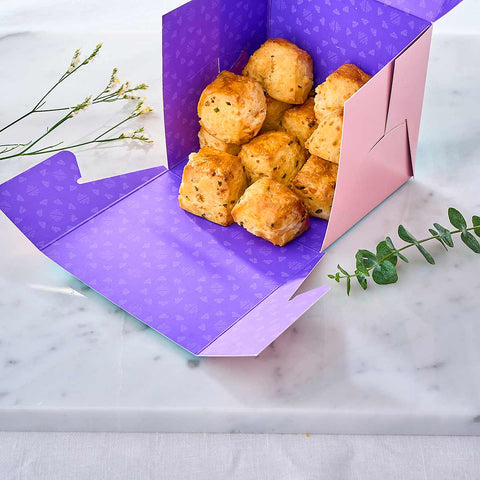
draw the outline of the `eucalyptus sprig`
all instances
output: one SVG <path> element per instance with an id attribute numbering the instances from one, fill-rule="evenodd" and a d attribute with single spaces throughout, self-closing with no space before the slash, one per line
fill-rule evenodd
<path id="1" fill-rule="evenodd" d="M 407 245 L 397 249 L 389 236 L 377 245 L 375 253 L 365 249 L 359 250 L 356 254 L 356 269 L 354 274 L 350 274 L 338 264 L 336 274 L 331 274 L 327 276 L 339 283 L 342 279 L 346 279 L 347 296 L 351 293 L 351 278 L 356 278 L 362 289 L 366 290 L 368 286 L 367 278 L 371 277 L 374 282 L 380 285 L 396 283 L 398 279 L 397 268 L 398 259 L 408 263 L 408 259 L 401 252 L 415 246 L 429 264 L 435 264 L 435 260 L 422 244 L 431 240 L 436 240 L 447 250 L 454 247 L 453 235 L 459 234 L 464 244 L 475 253 L 480 253 L 480 243 L 471 232 L 480 237 L 480 216 L 472 216 L 472 226 L 468 227 L 464 216 L 454 208 L 449 208 L 448 215 L 450 222 L 455 229 L 451 230 L 435 222 L 428 231 L 432 235 L 419 241 L 402 224 L 398 228 L 398 235 Z"/>
<path id="2" fill-rule="evenodd" d="M 153 142 L 144 132 L 144 127 L 112 136 L 106 136 L 120 126 L 138 116 L 149 113 L 153 110 L 144 104 L 145 97 L 141 97 L 139 93 L 149 87 L 144 83 L 133 86 L 128 82 L 121 83 L 117 75 L 118 69 L 114 68 L 107 84 L 102 91 L 96 95 L 90 94 L 81 102 L 73 106 L 50 108 L 45 108 L 46 100 L 56 88 L 77 71 L 91 62 L 98 54 L 103 44 L 97 44 L 93 51 L 82 61 L 80 49 L 76 50 L 68 67 L 53 86 L 43 95 L 33 108 L 19 118 L 0 128 L 0 133 L 32 115 L 53 112 L 63 112 L 62 116 L 35 139 L 24 143 L 0 143 L 0 161 L 16 157 L 51 153 L 95 143 L 99 144 L 113 142 L 128 139 L 136 140 L 147 143 Z M 40 148 L 32 148 L 67 121 L 93 105 L 101 103 L 110 103 L 125 100 L 136 100 L 136 105 L 132 112 L 125 118 L 91 140 L 64 146 L 64 142 L 60 142 Z"/>

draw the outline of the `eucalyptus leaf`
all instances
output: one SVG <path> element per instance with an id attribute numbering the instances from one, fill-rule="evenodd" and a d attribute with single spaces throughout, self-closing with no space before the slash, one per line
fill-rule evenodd
<path id="1" fill-rule="evenodd" d="M 406 229 L 403 225 L 399 225 L 398 230 L 398 234 L 401 239 L 408 243 L 413 243 L 414 245 L 417 241 L 415 237 L 406 230 Z"/>
<path id="2" fill-rule="evenodd" d="M 355 257 L 356 261 L 356 265 L 357 271 L 361 272 L 363 275 L 368 276 L 370 275 L 368 271 L 368 267 L 365 265 L 364 260 L 364 255 L 363 257 L 362 252 L 361 250 L 357 252 Z"/>
<path id="3" fill-rule="evenodd" d="M 476 253 L 480 253 L 480 245 L 476 238 L 469 232 L 462 232 L 461 234 L 461 238 L 464 243 L 473 251 Z"/>
<path id="4" fill-rule="evenodd" d="M 395 250 L 396 249 L 390 237 L 388 235 L 385 240 L 385 241 L 387 245 L 387 246 L 393 250 Z"/>
<path id="5" fill-rule="evenodd" d="M 377 264 L 373 270 L 372 277 L 376 284 L 384 285 L 391 284 L 397 282 L 398 278 L 397 272 L 395 266 L 391 263 L 387 261 L 384 261 Z"/>
<path id="6" fill-rule="evenodd" d="M 389 247 L 386 241 L 382 241 L 377 245 L 376 250 L 376 255 L 377 259 L 379 262 L 383 260 L 388 261 L 394 265 L 396 265 L 398 260 L 394 250 Z"/>
<path id="7" fill-rule="evenodd" d="M 480 217 L 478 216 L 473 216 L 472 219 L 473 226 L 475 227 L 474 231 L 476 235 L 480 237 Z"/>
<path id="8" fill-rule="evenodd" d="M 451 247 L 452 248 L 454 247 L 454 243 L 450 232 L 448 229 L 437 223 L 433 223 L 434 227 L 439 231 L 440 236 L 447 246 Z"/>
<path id="9" fill-rule="evenodd" d="M 395 250 L 395 252 L 398 258 L 399 258 L 406 263 L 408 263 L 408 259 L 399 252 L 394 245 L 390 237 L 387 236 L 385 241 L 389 247 L 393 250 Z"/>
<path id="10" fill-rule="evenodd" d="M 428 263 L 433 264 L 431 265 L 435 264 L 435 261 L 431 254 L 422 246 L 423 245 L 418 244 L 416 246 L 420 252 L 424 257 Z"/>
<path id="11" fill-rule="evenodd" d="M 343 274 L 348 277 L 349 275 L 349 273 L 343 269 L 340 265 L 337 265 L 338 270 Z"/>
<path id="12" fill-rule="evenodd" d="M 372 267 L 377 264 L 377 259 L 375 254 L 368 250 L 362 249 L 364 250 L 359 250 L 357 253 L 357 258 L 360 258 L 364 266 L 368 268 Z"/>
<path id="13" fill-rule="evenodd" d="M 367 289 L 367 280 L 365 276 L 360 272 L 357 269 L 355 272 L 356 277 L 358 281 L 358 282 L 364 291 L 365 290 Z"/>
<path id="14" fill-rule="evenodd" d="M 351 278 L 349 277 L 348 276 L 346 280 L 347 290 L 347 295 L 351 294 L 350 293 L 351 287 Z"/>
<path id="15" fill-rule="evenodd" d="M 433 229 L 429 229 L 429 231 L 435 239 L 437 239 L 445 249 L 446 250 L 448 251 L 448 249 L 445 244 L 440 235 L 437 231 Z"/>
<path id="16" fill-rule="evenodd" d="M 465 219 L 461 213 L 459 211 L 452 207 L 451 206 L 448 210 L 448 216 L 450 221 L 452 225 L 458 229 L 462 230 L 462 231 L 467 228 L 467 224 Z"/>

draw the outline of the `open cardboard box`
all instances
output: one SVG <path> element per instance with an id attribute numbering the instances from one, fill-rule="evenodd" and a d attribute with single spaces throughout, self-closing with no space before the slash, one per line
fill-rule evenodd
<path id="1" fill-rule="evenodd" d="M 197 356 L 256 356 L 329 290 L 326 286 L 292 296 L 323 255 L 322 251 L 413 175 L 432 26 L 433 22 L 461 0 L 194 0 L 163 17 L 163 78 L 165 125 L 169 169 L 160 167 L 83 184 L 77 182 L 81 176 L 73 153 L 63 151 L 0 186 L 0 208 L 45 255 L 126 311 Z M 310 230 L 284 247 L 273 246 L 236 225 L 225 228 L 180 210 L 177 199 L 182 172 L 189 153 L 198 150 L 198 120 L 196 108 L 201 91 L 223 68 L 239 73 L 254 50 L 270 37 L 289 39 L 311 54 L 315 68 L 315 85 L 324 81 L 327 75 L 346 62 L 355 64 L 374 77 L 345 104 L 343 137 L 336 191 L 330 221 L 312 218 Z"/>

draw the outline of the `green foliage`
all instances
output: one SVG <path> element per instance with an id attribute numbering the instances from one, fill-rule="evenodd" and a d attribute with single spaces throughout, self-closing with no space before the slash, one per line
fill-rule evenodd
<path id="1" fill-rule="evenodd" d="M 54 108 L 44 108 L 48 98 L 55 89 L 77 71 L 92 62 L 99 53 L 102 45 L 98 43 L 91 54 L 82 60 L 80 50 L 76 50 L 69 66 L 56 82 L 41 98 L 33 108 L 19 118 L 0 128 L 0 134 L 31 115 L 39 115 L 49 112 L 59 112 L 59 117 L 54 124 L 46 128 L 46 131 L 34 139 L 24 143 L 10 143 L 0 144 L 0 161 L 22 156 L 26 156 L 55 153 L 62 150 L 75 148 L 92 144 L 102 144 L 127 140 L 134 140 L 146 143 L 152 143 L 151 139 L 144 133 L 143 127 L 121 133 L 110 133 L 122 125 L 141 115 L 147 114 L 153 110 L 145 104 L 141 95 L 142 91 L 147 89 L 148 85 L 143 83 L 133 86 L 128 82 L 121 83 L 117 76 L 118 69 L 114 68 L 108 82 L 103 90 L 96 95 L 89 95 L 76 105 Z M 125 118 L 93 138 L 72 143 L 67 145 L 62 141 L 42 147 L 37 145 L 54 131 L 72 118 L 96 104 L 128 101 L 135 100 L 136 106 Z"/>
<path id="2" fill-rule="evenodd" d="M 472 219 L 473 226 L 475 227 L 474 230 L 475 234 L 480 237 L 480 217 L 478 216 L 473 216 Z"/>
<path id="3" fill-rule="evenodd" d="M 432 224 L 434 228 L 427 229 L 432 236 L 419 240 L 402 225 L 398 226 L 398 237 L 407 244 L 397 249 L 394 245 L 392 239 L 388 236 L 376 246 L 376 254 L 366 249 L 358 250 L 355 256 L 356 267 L 355 273 L 351 275 L 341 266 L 337 265 L 338 272 L 327 276 L 339 283 L 345 278 L 346 282 L 347 296 L 351 290 L 351 279 L 355 276 L 363 291 L 369 287 L 367 278 L 371 277 L 374 282 L 380 285 L 384 285 L 396 283 L 398 279 L 397 267 L 398 259 L 408 263 L 408 259 L 400 252 L 411 247 L 415 246 L 429 264 L 436 264 L 433 256 L 424 248 L 423 243 L 432 240 L 436 240 L 447 250 L 454 247 L 452 235 L 458 234 L 465 245 L 474 252 L 480 254 L 480 243 L 471 232 L 472 231 L 480 238 L 480 216 L 472 216 L 472 226 L 469 228 L 463 215 L 454 208 L 449 208 L 448 213 L 449 220 L 456 230 L 450 230 L 437 223 Z"/>

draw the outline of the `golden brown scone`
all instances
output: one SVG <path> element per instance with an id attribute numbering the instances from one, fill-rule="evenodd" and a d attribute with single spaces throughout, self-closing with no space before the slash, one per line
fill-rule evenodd
<path id="1" fill-rule="evenodd" d="M 286 186 L 272 179 L 262 178 L 248 188 L 233 209 L 232 215 L 236 223 L 242 226 L 251 233 L 261 237 L 276 245 L 283 246 L 306 231 L 309 226 L 309 219 L 308 214 L 304 206 L 297 196 Z"/>
<path id="2" fill-rule="evenodd" d="M 240 161 L 237 157 L 210 147 L 204 147 L 197 153 L 190 154 L 188 162 L 184 169 L 179 194 L 180 207 L 189 212 L 207 219 L 215 223 L 226 226 L 233 223 L 231 212 L 232 208 L 243 193 L 247 185 L 246 176 Z"/>
<path id="3" fill-rule="evenodd" d="M 247 144 L 243 145 L 239 153 L 239 157 L 245 169 L 248 183 L 250 184 L 263 177 L 268 177 L 288 185 L 305 162 L 305 158 L 302 147 L 300 146 L 295 137 L 287 132 L 279 131 L 270 131 L 255 138 Z"/>
<path id="4" fill-rule="evenodd" d="M 346 100 L 349 98 L 367 82 L 371 77 L 354 64 L 344 64 L 331 74 L 327 78 L 325 82 L 317 86 L 315 100 L 315 113 L 319 121 L 330 111 L 342 108 Z"/>
<path id="5" fill-rule="evenodd" d="M 274 99 L 268 95 L 266 95 L 267 111 L 265 120 L 259 133 L 264 133 L 268 131 L 277 130 L 282 130 L 280 122 L 285 111 L 291 107 L 291 104 L 284 103 Z"/>
<path id="6" fill-rule="evenodd" d="M 303 148 L 306 141 L 312 134 L 318 125 L 315 117 L 314 108 L 314 102 L 313 98 L 309 97 L 306 102 L 302 105 L 291 108 L 284 112 L 281 122 L 282 127 L 297 138 Z"/>
<path id="7" fill-rule="evenodd" d="M 266 100 L 261 85 L 254 79 L 234 74 L 227 71 L 222 71 L 213 82 L 203 90 L 198 105 L 198 112 L 201 126 L 218 139 L 231 144 L 241 144 L 247 142 L 258 133 L 265 119 L 266 113 Z"/>
<path id="8" fill-rule="evenodd" d="M 252 55 L 243 71 L 244 75 L 254 78 L 259 81 L 266 92 L 275 99 L 286 103 L 297 104 L 304 103 L 313 85 L 313 61 L 309 54 L 292 43 L 283 39 L 276 38 L 268 40 Z"/>
<path id="9" fill-rule="evenodd" d="M 294 192 L 302 201 L 311 216 L 328 220 L 330 215 L 335 189 L 338 170 L 337 164 L 325 160 L 316 156 L 312 155 L 301 169 L 293 180 L 291 187 Z"/>
<path id="10" fill-rule="evenodd" d="M 199 139 L 200 147 L 201 148 L 209 146 L 218 150 L 223 151 L 232 155 L 238 155 L 241 146 L 239 145 L 227 143 L 223 141 L 218 139 L 206 131 L 202 126 L 198 134 Z"/>
<path id="11" fill-rule="evenodd" d="M 343 123 L 343 109 L 334 111 L 325 116 L 311 136 L 307 141 L 305 145 L 311 154 L 325 159 L 338 164 L 340 155 L 341 144 Z"/>

